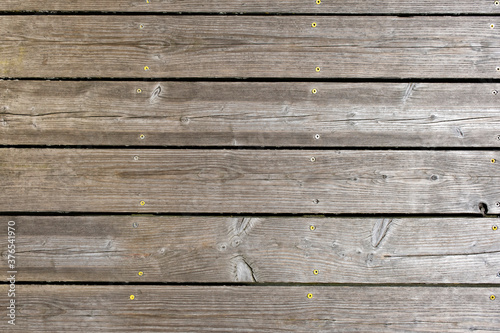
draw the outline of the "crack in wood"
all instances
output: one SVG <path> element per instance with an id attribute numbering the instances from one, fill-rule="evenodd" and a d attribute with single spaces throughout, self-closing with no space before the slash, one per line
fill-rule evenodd
<path id="1" fill-rule="evenodd" d="M 257 282 L 257 280 L 255 276 L 253 268 L 250 265 L 242 255 L 239 255 L 233 259 L 235 262 L 235 281 L 240 282 Z"/>
<path id="2" fill-rule="evenodd" d="M 381 220 L 378 220 L 376 224 L 374 226 L 372 232 L 372 238 L 371 242 L 373 247 L 377 248 L 386 235 L 390 225 L 391 224 L 393 220 L 391 219 L 385 219 L 385 218 Z"/>

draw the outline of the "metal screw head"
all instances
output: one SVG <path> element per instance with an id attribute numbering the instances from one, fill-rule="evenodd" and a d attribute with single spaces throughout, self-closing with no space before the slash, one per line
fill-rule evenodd
<path id="1" fill-rule="evenodd" d="M 496 67 L 496 71 L 500 71 L 500 67 Z"/>
<path id="2" fill-rule="evenodd" d="M 497 277 L 500 277 L 500 272 L 497 272 L 496 276 L 497 274 Z"/>
<path id="3" fill-rule="evenodd" d="M 500 202 L 497 202 L 495 203 L 496 207 L 500 207 Z"/>
<path id="4" fill-rule="evenodd" d="M 497 137 L 497 141 L 498 139 L 500 142 L 500 135 L 498 135 Z"/>
<path id="5" fill-rule="evenodd" d="M 143 23 L 142 25 L 141 23 L 139 26 L 140 29 L 143 29 L 144 27 Z"/>
<path id="6" fill-rule="evenodd" d="M 313 202 L 314 204 L 318 204 L 319 202 L 319 200 L 318 199 L 314 199 Z"/>
<path id="7" fill-rule="evenodd" d="M 492 29 L 496 26 L 494 24 L 490 24 L 490 28 Z"/>
<path id="8" fill-rule="evenodd" d="M 139 156 L 135 156 L 132 158 L 136 161 L 139 160 Z"/>
<path id="9" fill-rule="evenodd" d="M 132 224 L 133 228 L 136 228 L 140 225 L 136 222 L 135 222 Z"/>
<path id="10" fill-rule="evenodd" d="M 310 160 L 311 162 L 315 162 L 316 160 L 316 158 L 315 157 L 311 157 Z"/>
<path id="11" fill-rule="evenodd" d="M 498 90 L 492 90 L 492 94 L 495 95 L 499 94 L 498 93 Z"/>
<path id="12" fill-rule="evenodd" d="M 500 1 L 495 1 L 494 4 L 495 6 L 499 6 L 500 5 Z"/>
<path id="13" fill-rule="evenodd" d="M 318 134 L 317 134 L 313 137 L 317 140 L 320 139 L 320 135 Z"/>
<path id="14" fill-rule="evenodd" d="M 141 140 L 145 138 L 145 135 L 143 134 L 142 133 L 139 137 Z"/>

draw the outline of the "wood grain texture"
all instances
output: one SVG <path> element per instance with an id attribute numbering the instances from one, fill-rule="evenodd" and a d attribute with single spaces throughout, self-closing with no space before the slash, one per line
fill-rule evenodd
<path id="1" fill-rule="evenodd" d="M 178 146 L 236 146 L 360 147 L 500 147 L 499 85 L 489 83 L 467 84 L 415 83 L 327 83 L 314 82 L 302 83 L 270 82 L 143 82 L 83 81 L 79 82 L 57 81 L 0 81 L 0 143 L 7 145 L 97 145 Z M 148 138 L 138 141 L 138 133 L 144 133 Z"/>
<path id="2" fill-rule="evenodd" d="M 384 287 L 265 286 L 49 286 L 18 285 L 16 295 L 17 313 L 16 326 L 7 326 L 7 320 L 3 320 L 0 324 L 3 329 L 15 332 L 181 332 L 394 332 L 434 332 L 497 331 L 500 321 L 498 317 L 498 300 L 490 301 L 490 294 L 500 294 L 500 288 Z M 0 302 L 7 304 L 7 285 L 0 285 Z M 308 293 L 314 296 L 310 299 L 306 297 Z M 130 295 L 134 295 L 135 299 L 130 301 Z"/>
<path id="3" fill-rule="evenodd" d="M 56 77 L 183 78 L 203 77 L 214 78 L 254 77 L 263 78 L 495 78 L 500 77 L 499 64 L 500 41 L 497 28 L 490 28 L 491 23 L 500 28 L 500 18 L 475 16 L 453 17 L 329 16 L 188 16 L 35 16 L 3 16 L 0 20 L 0 77 L 25 77 L 52 78 Z"/>
<path id="4" fill-rule="evenodd" d="M 70 212 L 171 212 L 242 213 L 433 213 L 479 213 L 478 203 L 484 202 L 492 214 L 500 213 L 498 181 L 500 162 L 492 163 L 491 159 L 500 160 L 499 151 L 357 151 L 273 150 L 121 149 L 26 149 L 0 148 L 0 180 L 4 186 L 0 194 L 1 211 L 8 212 L 64 211 Z"/>
<path id="5" fill-rule="evenodd" d="M 27 0 L 23 1 L 3 0 L 0 4 L 0 11 L 98 11 L 141 12 L 205 12 L 220 13 L 218 12 L 257 13 L 269 12 L 276 13 L 312 13 L 316 14 L 333 13 L 441 13 L 455 14 L 462 13 L 500 13 L 500 6 L 496 6 L 494 1 L 486 0 L 475 1 L 471 0 L 459 0 L 452 2 L 425 0 L 412 1 L 408 0 L 382 0 L 377 2 L 348 0 L 323 0 L 318 6 L 315 0 L 304 1 L 300 0 L 269 1 L 259 0 L 253 0 L 248 2 L 225 0 L 206 0 L 202 2 L 191 0 L 152 0 L 148 3 L 144 0 L 83 0 L 75 1 L 53 0 Z"/>
<path id="6" fill-rule="evenodd" d="M 500 280 L 497 274 L 500 270 L 500 232 L 491 228 L 499 223 L 498 219 L 488 218 L 312 218 L 266 217 L 108 216 L 5 216 L 0 219 L 4 227 L 8 221 L 16 222 L 17 271 L 19 281 L 141 282 L 220 283 L 238 282 L 333 283 L 435 283 L 499 284 Z M 0 271 L 7 278 L 7 260 L 1 260 Z M 0 248 L 7 249 L 7 237 L 0 239 Z"/>

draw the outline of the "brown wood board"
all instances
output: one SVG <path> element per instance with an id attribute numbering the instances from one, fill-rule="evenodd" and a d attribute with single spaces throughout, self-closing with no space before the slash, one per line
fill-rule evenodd
<path id="1" fill-rule="evenodd" d="M 3 226 L 9 221 L 15 222 L 18 281 L 58 281 L 162 283 L 169 282 L 221 283 L 244 282 L 272 283 L 276 282 L 293 283 L 434 283 L 499 284 L 500 279 L 497 275 L 500 271 L 498 218 L 310 218 L 297 217 L 121 216 L 5 216 L 1 218 Z M 0 270 L 7 280 L 7 260 L 0 261 Z M 7 237 L 0 239 L 0 248 L 7 249 Z"/>
<path id="2" fill-rule="evenodd" d="M 500 78 L 500 73 L 498 28 L 500 24 L 497 17 L 468 16 L 460 17 L 419 16 L 411 17 L 378 16 L 224 16 L 217 15 L 175 16 L 106 16 L 51 15 L 19 16 L 1 16 L 0 23 L 0 77 L 37 78 L 89 77 L 144 78 L 241 78 L 315 78 Z"/>
<path id="3" fill-rule="evenodd" d="M 347 147 L 500 147 L 499 83 L 380 83 L 266 82 L 167 82 L 59 81 L 0 81 L 0 145 L 83 145 L 106 146 L 121 145 L 144 146 L 234 146 Z M 138 133 L 144 133 L 147 139 L 139 140 Z"/>
<path id="4" fill-rule="evenodd" d="M 499 152 L 495 151 L 424 151 L 403 150 L 397 151 L 356 150 L 243 150 L 157 149 L 27 149 L 5 148 L 0 150 L 0 177 L 3 187 L 0 196 L 1 212 L 139 212 L 250 213 L 350 213 L 439 214 L 480 213 L 479 206 L 481 202 L 487 205 L 489 213 L 496 214 L 500 212 L 500 192 L 498 185 Z"/>
<path id="5" fill-rule="evenodd" d="M 15 332 L 141 332 L 335 332 L 433 332 L 497 331 L 499 322 L 498 315 L 498 300 L 491 301 L 489 296 L 500 293 L 500 288 L 414 287 L 368 287 L 276 286 L 141 286 L 137 285 L 121 286 L 82 286 L 18 285 L 16 291 L 17 316 L 15 326 L 7 324 L 7 316 L 0 324 L 3 329 Z M 0 285 L 0 301 L 6 305 L 8 285 Z"/>

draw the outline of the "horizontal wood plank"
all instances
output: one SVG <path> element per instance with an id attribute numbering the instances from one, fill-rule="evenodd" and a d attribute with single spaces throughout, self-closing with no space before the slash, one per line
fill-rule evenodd
<path id="1" fill-rule="evenodd" d="M 75 77 L 162 78 L 231 78 L 238 77 L 273 78 L 500 78 L 499 61 L 500 41 L 498 37 L 499 17 L 466 16 L 456 17 L 417 16 L 412 17 L 370 16 L 210 16 L 77 16 L 52 15 L 20 16 L 0 17 L 0 77 L 39 78 Z"/>
<path id="2" fill-rule="evenodd" d="M 27 149 L 5 148 L 0 150 L 0 179 L 4 189 L 0 192 L 1 212 L 57 212 L 179 212 L 232 213 L 400 213 L 404 214 L 479 213 L 480 202 L 484 203 L 492 214 L 500 214 L 500 190 L 498 186 L 499 151 L 427 151 L 285 150 L 113 149 Z"/>
<path id="3" fill-rule="evenodd" d="M 53 0 L 27 0 L 23 1 L 3 0 L 0 4 L 0 11 L 56 11 L 139 12 L 188 12 L 207 13 L 234 12 L 241 13 L 262 13 L 266 12 L 279 13 L 313 13 L 317 14 L 332 13 L 441 13 L 445 14 L 472 13 L 500 13 L 500 6 L 496 5 L 494 1 L 484 0 L 479 1 L 467 0 L 459 0 L 452 2 L 425 0 L 412 1 L 408 0 L 382 0 L 377 2 L 348 0 L 324 0 L 317 4 L 315 0 L 304 1 L 300 0 L 270 1 L 256 0 L 246 2 L 226 0 L 206 0 L 202 2 L 191 0 L 139 0 L 83 0 L 75 1 Z"/>
<path id="4" fill-rule="evenodd" d="M 498 219 L 488 218 L 303 218 L 273 217 L 101 216 L 5 216 L 0 219 L 5 228 L 8 221 L 15 222 L 17 267 L 19 281 L 162 282 L 228 283 L 233 282 L 358 283 L 438 283 L 499 284 L 500 280 L 497 274 L 500 270 L 500 231 L 493 230 L 499 223 Z M 0 272 L 8 277 L 7 259 L 0 262 Z M 7 249 L 7 236 L 0 239 L 0 248 Z"/>
<path id="5" fill-rule="evenodd" d="M 385 287 L 260 286 L 85 286 L 17 285 L 16 290 L 16 326 L 8 325 L 6 315 L 0 326 L 13 332 L 153 332 L 366 332 L 434 332 L 497 331 L 500 321 L 498 317 L 498 300 L 490 301 L 490 294 L 500 294 L 500 288 Z M 0 285 L 0 302 L 7 304 L 7 285 Z"/>
<path id="6" fill-rule="evenodd" d="M 64 81 L 0 81 L 0 143 L 6 145 L 97 145 L 176 146 L 256 146 L 339 147 L 500 147 L 499 134 L 500 116 L 498 112 L 500 85 L 487 83 L 468 84 L 418 83 L 327 83 L 316 82 L 300 83 L 270 82 L 137 82 L 89 81 L 72 82 Z M 139 139 L 139 133 L 146 134 L 145 139 Z"/>

